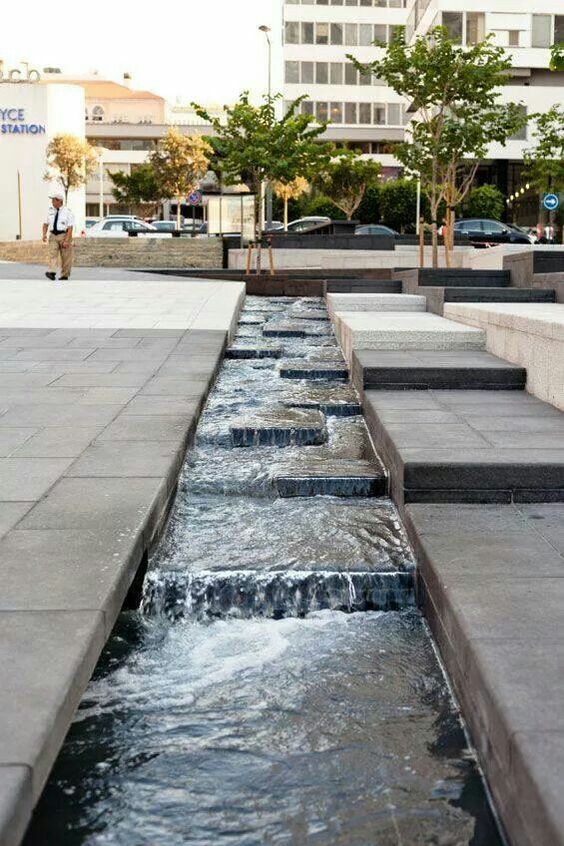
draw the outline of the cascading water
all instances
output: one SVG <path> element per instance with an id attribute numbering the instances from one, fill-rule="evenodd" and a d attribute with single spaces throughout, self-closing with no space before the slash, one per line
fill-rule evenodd
<path id="1" fill-rule="evenodd" d="M 195 445 L 187 457 L 173 513 L 148 568 L 140 613 L 123 614 L 90 685 L 32 823 L 26 845 L 153 846 L 256 846 L 263 844 L 374 846 L 430 844 L 492 846 L 500 843 L 484 790 L 423 621 L 414 607 L 412 554 L 393 503 L 385 498 L 386 474 L 371 446 L 355 393 L 346 381 L 343 363 L 321 299 L 247 298 L 238 333 L 199 424 Z"/>

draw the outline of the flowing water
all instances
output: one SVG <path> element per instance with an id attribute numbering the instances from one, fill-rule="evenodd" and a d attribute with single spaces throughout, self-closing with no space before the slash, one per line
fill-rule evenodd
<path id="1" fill-rule="evenodd" d="M 257 846 L 264 844 L 368 846 L 496 846 L 501 843 L 478 771 L 424 623 L 415 608 L 413 590 L 414 560 L 395 507 L 385 496 L 385 472 L 372 449 L 355 394 L 343 377 L 343 364 L 320 300 L 247 299 L 236 339 L 208 401 L 180 481 L 176 504 L 163 537 L 150 562 L 140 612 L 122 614 L 77 714 L 27 835 L 26 846 L 181 846 Z"/>

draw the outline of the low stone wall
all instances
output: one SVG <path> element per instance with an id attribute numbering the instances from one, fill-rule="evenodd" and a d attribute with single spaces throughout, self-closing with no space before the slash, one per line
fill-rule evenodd
<path id="1" fill-rule="evenodd" d="M 79 267 L 164 268 L 217 268 L 222 266 L 222 247 L 220 239 L 156 238 L 77 238 L 74 243 L 74 264 Z M 21 262 L 32 264 L 45 264 L 47 259 L 45 244 L 40 241 L 13 241 L 0 243 L 0 260 Z"/>
<path id="2" fill-rule="evenodd" d="M 417 267 L 419 263 L 419 252 L 417 247 L 401 246 L 393 250 L 309 249 L 289 249 L 279 248 L 273 251 L 275 270 L 279 271 L 294 268 L 312 269 L 317 268 L 326 268 L 350 271 L 354 269 L 401 268 L 410 268 Z M 229 267 L 233 269 L 245 269 L 247 260 L 247 250 L 231 249 L 229 253 Z M 453 257 L 453 264 L 457 267 L 463 267 L 468 265 L 467 257 L 474 252 L 473 248 L 456 247 Z M 431 247 L 426 247 L 425 252 L 425 266 L 431 267 Z M 263 249 L 262 266 L 268 267 L 268 252 Z M 439 266 L 445 266 L 444 251 L 439 252 Z M 253 256 L 252 268 L 256 267 L 256 252 Z"/>

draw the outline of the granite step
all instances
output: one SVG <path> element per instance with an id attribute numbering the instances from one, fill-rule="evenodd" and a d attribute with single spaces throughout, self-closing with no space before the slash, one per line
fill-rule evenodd
<path id="1" fill-rule="evenodd" d="M 445 287 L 463 287 L 494 288 L 509 287 L 511 283 L 510 272 L 505 270 L 473 270 L 453 268 L 449 269 L 437 269 L 423 268 L 418 271 L 418 287 L 426 286 Z"/>
<path id="2" fill-rule="evenodd" d="M 245 447 L 266 445 L 270 446 L 313 445 L 318 445 L 326 443 L 328 436 L 325 417 L 319 410 L 286 408 L 282 408 L 254 413 L 247 419 L 242 419 L 232 422 L 229 427 L 232 444 L 236 447 Z"/>
<path id="3" fill-rule="evenodd" d="M 296 470 L 282 473 L 274 477 L 274 484 L 278 495 L 285 498 L 290 497 L 330 496 L 341 497 L 382 497 L 387 495 L 387 478 L 385 470 L 379 462 L 338 460 L 310 461 L 306 458 L 303 466 Z"/>
<path id="4" fill-rule="evenodd" d="M 400 507 L 411 502 L 466 502 L 471 503 L 564 502 L 564 415 L 555 408 L 522 391 L 454 390 L 404 391 L 365 389 L 363 404 L 366 420 L 376 450 L 389 470 L 392 496 Z"/>
<path id="5" fill-rule="evenodd" d="M 415 350 L 397 351 L 375 350 L 356 350 L 353 355 L 352 380 L 358 391 L 368 388 L 383 390 L 463 389 L 468 390 L 524 390 L 527 376 L 525 368 L 509 363 L 483 350 L 439 350 L 433 351 Z"/>
<path id="6" fill-rule="evenodd" d="M 296 362 L 280 365 L 279 372 L 281 378 L 292 379 L 336 380 L 347 380 L 349 375 L 349 369 L 344 362 L 319 361 L 317 362 Z"/>
<path id="7" fill-rule="evenodd" d="M 426 300 L 425 296 L 403 294 L 385 293 L 340 294 L 336 293 L 327 293 L 327 311 L 332 315 L 338 312 L 389 312 L 403 311 L 426 312 Z"/>
<path id="8" fill-rule="evenodd" d="M 556 294 L 554 289 L 549 289 L 506 287 L 501 288 L 481 287 L 453 287 L 449 286 L 444 288 L 444 302 L 556 302 Z"/>
<path id="9" fill-rule="evenodd" d="M 270 346 L 266 344 L 254 343 L 248 344 L 237 344 L 230 347 L 226 350 L 225 357 L 228 359 L 251 359 L 274 358 L 281 358 L 285 350 L 282 346 L 276 345 Z"/>
<path id="10" fill-rule="evenodd" d="M 384 280 L 354 279 L 332 279 L 327 281 L 325 290 L 329 293 L 377 293 L 402 294 L 402 284 L 401 280 Z"/>

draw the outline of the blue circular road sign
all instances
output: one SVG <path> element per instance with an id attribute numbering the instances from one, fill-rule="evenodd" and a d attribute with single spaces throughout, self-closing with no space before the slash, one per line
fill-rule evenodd
<path id="1" fill-rule="evenodd" d="M 188 196 L 188 201 L 190 205 L 200 205 L 202 201 L 202 193 L 198 191 L 194 191 Z"/>
<path id="2" fill-rule="evenodd" d="M 549 193 L 543 196 L 543 204 L 546 209 L 550 211 L 554 211 L 558 209 L 559 205 L 559 196 L 553 193 Z"/>

